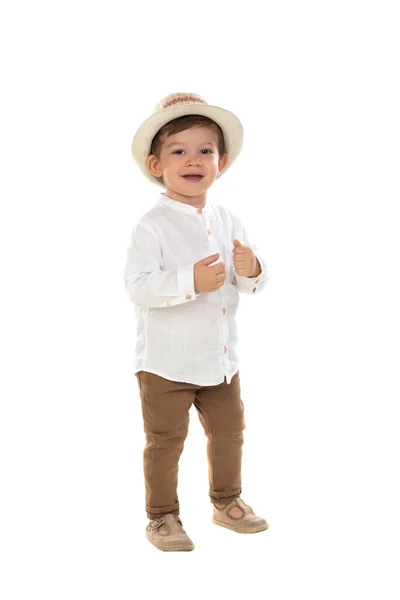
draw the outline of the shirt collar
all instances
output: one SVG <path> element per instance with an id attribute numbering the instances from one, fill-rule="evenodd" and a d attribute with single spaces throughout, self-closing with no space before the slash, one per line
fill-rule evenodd
<path id="1" fill-rule="evenodd" d="M 174 200 L 170 198 L 164 193 L 160 193 L 159 200 L 159 204 L 168 206 L 174 209 L 187 214 L 192 215 L 197 214 L 198 210 L 197 208 L 188 204 Z M 210 203 L 206 201 L 206 203 L 202 209 L 202 212 L 206 214 L 210 211 Z"/>

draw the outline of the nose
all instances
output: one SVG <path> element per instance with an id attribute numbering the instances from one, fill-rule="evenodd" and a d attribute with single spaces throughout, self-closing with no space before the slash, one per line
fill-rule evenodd
<path id="1" fill-rule="evenodd" d="M 187 164 L 190 165 L 200 165 L 202 164 L 200 159 L 197 155 L 196 157 L 189 157 L 187 161 Z"/>

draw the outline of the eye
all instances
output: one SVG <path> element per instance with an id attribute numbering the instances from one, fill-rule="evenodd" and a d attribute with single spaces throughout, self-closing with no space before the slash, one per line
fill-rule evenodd
<path id="1" fill-rule="evenodd" d="M 184 152 L 184 150 L 180 149 L 178 149 L 172 152 L 174 154 L 179 154 Z M 207 153 L 212 153 L 214 152 L 210 149 L 204 149 L 200 152 Z"/>

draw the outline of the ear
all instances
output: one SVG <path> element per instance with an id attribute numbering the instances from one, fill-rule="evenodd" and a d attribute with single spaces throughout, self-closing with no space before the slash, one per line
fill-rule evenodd
<path id="1" fill-rule="evenodd" d="M 154 154 L 150 154 L 146 160 L 146 166 L 149 171 L 153 176 L 157 177 L 161 177 L 162 173 L 162 168 L 161 170 L 160 162 Z"/>
<path id="2" fill-rule="evenodd" d="M 219 159 L 219 174 L 223 173 L 222 172 L 225 168 L 228 163 L 228 158 L 227 154 L 223 154 Z"/>

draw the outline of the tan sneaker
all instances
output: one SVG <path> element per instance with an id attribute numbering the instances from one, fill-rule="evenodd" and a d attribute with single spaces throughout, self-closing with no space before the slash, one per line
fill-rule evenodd
<path id="1" fill-rule="evenodd" d="M 154 546 L 163 551 L 190 551 L 194 549 L 194 545 L 183 528 L 182 523 L 178 515 L 172 514 L 167 514 L 150 521 L 146 528 L 146 537 Z"/>
<path id="2" fill-rule="evenodd" d="M 268 524 L 266 520 L 255 515 L 251 507 L 245 504 L 241 498 L 235 498 L 226 506 L 222 508 L 217 508 L 214 504 L 212 522 L 222 527 L 230 529 L 239 533 L 255 533 L 268 529 Z M 237 505 L 242 510 L 242 516 L 237 518 L 233 517 L 228 514 L 230 509 Z"/>

